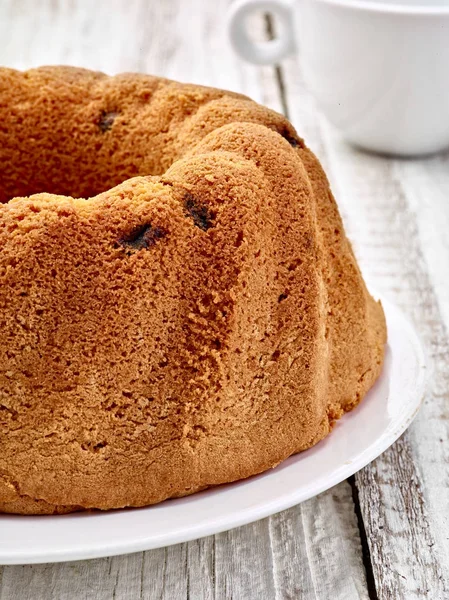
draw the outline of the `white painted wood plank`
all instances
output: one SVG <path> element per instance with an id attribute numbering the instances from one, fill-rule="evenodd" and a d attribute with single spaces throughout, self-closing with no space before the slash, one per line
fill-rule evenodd
<path id="1" fill-rule="evenodd" d="M 416 223 L 419 240 L 431 281 L 435 289 L 440 312 L 447 330 L 449 330 L 449 287 L 448 283 L 449 267 L 449 153 L 418 161 L 395 161 L 394 166 L 394 174 L 401 185 Z"/>
<path id="2" fill-rule="evenodd" d="M 429 590 L 429 598 L 445 598 L 449 593 L 449 546 L 447 537 L 449 502 L 449 454 L 446 446 L 438 440 L 449 440 L 449 426 L 447 408 L 449 397 L 448 340 L 428 266 L 425 260 L 418 233 L 420 225 L 410 209 L 408 197 L 392 164 L 383 159 L 369 160 L 364 156 L 359 156 L 357 172 L 342 169 L 345 154 L 342 150 L 339 155 L 338 177 L 351 181 L 350 206 L 358 208 L 358 224 L 363 219 L 366 229 L 366 239 L 375 239 L 382 244 L 376 251 L 377 258 L 387 252 L 387 276 L 381 275 L 378 283 L 390 297 L 404 308 L 416 324 L 434 362 L 435 369 L 423 407 L 405 440 L 411 447 L 400 455 L 400 443 L 395 446 L 396 454 L 383 456 L 371 469 L 379 468 L 380 475 L 377 480 L 383 501 L 380 507 L 385 509 L 384 517 L 389 529 L 382 537 L 383 554 L 395 563 L 398 576 L 390 582 L 396 598 L 422 597 L 423 591 Z M 449 265 L 441 255 L 438 267 L 441 278 L 449 272 Z M 374 264 L 376 260 L 371 249 L 365 254 L 359 241 L 359 253 Z M 361 195 L 357 181 L 363 181 L 363 187 L 371 185 L 371 195 Z M 402 553 L 397 534 L 399 530 L 403 538 Z M 362 475 L 359 480 L 363 490 L 368 490 Z M 386 469 L 389 474 L 388 479 L 381 475 Z M 414 493 L 406 495 L 411 488 Z M 443 570 L 436 568 L 440 563 Z"/>
<path id="3" fill-rule="evenodd" d="M 215 558 L 216 563 L 215 580 L 216 584 L 215 592 L 217 600 L 237 600 L 248 598 L 275 598 L 272 565 L 272 558 L 270 550 L 270 538 L 268 524 L 265 519 L 231 531 L 216 535 Z"/>
<path id="4" fill-rule="evenodd" d="M 0 600 L 44 599 L 53 600 L 99 600 L 104 598 L 129 599 L 237 598 L 316 599 L 327 598 L 330 591 L 334 599 L 351 600 L 368 598 L 356 518 L 349 486 L 344 483 L 319 497 L 272 518 L 231 532 L 169 548 L 122 557 L 56 565 L 4 568 L 0 592 Z M 231 89 L 245 93 L 277 110 L 282 108 L 275 72 L 272 68 L 254 68 L 239 61 L 232 52 L 225 35 L 223 24 L 228 2 L 223 0 L 214 3 L 203 0 L 152 2 L 145 0 L 71 0 L 45 0 L 39 3 L 39 11 L 32 0 L 5 0 L 0 6 L 1 63 L 18 68 L 27 68 L 41 64 L 72 64 L 114 73 L 126 70 L 149 72 L 182 80 Z M 251 23 L 257 36 L 263 35 L 265 23 L 261 17 Z M 314 129 L 314 122 L 305 110 L 304 128 Z"/>
<path id="5" fill-rule="evenodd" d="M 357 169 L 348 148 L 335 139 L 334 147 L 338 149 L 332 160 L 338 160 L 337 178 L 348 190 L 344 196 L 348 212 L 354 213 L 357 205 L 357 226 L 354 234 L 363 264 L 376 264 L 379 260 L 388 267 L 388 278 L 384 274 L 375 282 L 391 298 L 403 307 L 417 326 L 433 362 L 433 374 L 429 382 L 429 390 L 422 408 L 407 437 L 411 445 L 410 456 L 416 472 L 416 496 L 422 495 L 426 502 L 416 514 L 413 510 L 407 513 L 411 535 L 415 527 L 423 533 L 423 546 L 426 539 L 426 528 L 422 525 L 427 519 L 432 539 L 428 543 L 436 542 L 435 552 L 443 558 L 445 586 L 449 581 L 449 542 L 447 533 L 449 529 L 449 446 L 439 439 L 449 440 L 449 397 L 449 347 L 448 334 L 440 312 L 437 293 L 441 283 L 434 287 L 431 272 L 420 244 L 419 230 L 427 224 L 417 220 L 408 204 L 408 198 L 394 163 L 356 153 Z M 435 281 L 445 281 L 449 272 L 449 263 L 443 254 L 433 266 L 434 274 L 439 269 Z M 405 482 L 412 472 L 412 465 L 404 465 L 409 470 L 398 473 Z M 427 242 L 431 248 L 439 245 L 439 240 L 433 241 L 427 234 Z M 377 240 L 376 249 L 370 248 L 370 240 Z M 391 485 L 390 493 L 398 492 L 398 487 Z M 403 558 L 405 569 L 411 562 Z M 391 504 L 396 505 L 401 501 L 397 498 Z M 418 523 L 413 522 L 413 517 L 419 517 Z"/>
<path id="6" fill-rule="evenodd" d="M 449 597 L 449 523 L 449 459 L 448 448 L 449 430 L 448 407 L 449 393 L 448 338 L 443 316 L 447 322 L 448 301 L 447 282 L 449 266 L 446 227 L 449 217 L 449 179 L 448 156 L 443 156 L 418 162 L 396 161 L 359 152 L 345 144 L 337 132 L 319 115 L 299 76 L 296 59 L 291 59 L 285 63 L 288 84 L 287 93 L 292 120 L 325 165 L 362 269 L 372 285 L 404 308 L 417 326 L 434 362 L 433 375 L 422 411 L 408 433 L 394 447 L 356 476 L 379 598 L 405 599 L 426 597 L 440 599 Z"/>
<path id="7" fill-rule="evenodd" d="M 183 544 L 144 553 L 144 561 L 141 579 L 141 596 L 142 600 L 153 600 L 156 598 L 163 600 L 169 600 L 172 598 L 181 599 L 188 598 L 189 580 L 187 566 L 187 545 Z M 133 598 L 126 594 L 126 588 L 124 588 L 123 598 Z M 116 560 L 120 562 L 124 559 L 117 556 Z"/>
<path id="8" fill-rule="evenodd" d="M 216 585 L 215 574 L 216 556 L 215 552 L 217 541 L 215 536 L 210 536 L 205 538 L 188 543 L 188 569 L 189 585 L 188 589 L 190 598 L 201 600 L 214 600 L 216 597 Z"/>
<path id="9" fill-rule="evenodd" d="M 327 599 L 344 600 L 354 598 L 361 600 L 368 600 L 368 595 L 359 539 L 359 532 L 352 497 L 351 489 L 348 483 L 344 482 L 331 490 L 296 507 L 270 518 L 270 525 L 275 586 L 278 598 L 293 600 L 304 598 L 316 600 Z M 342 572 L 342 556 L 345 564 Z"/>
<path id="10" fill-rule="evenodd" d="M 99 560 L 60 564 L 57 569 L 52 564 L 46 565 L 33 566 L 29 565 L 4 568 L 0 596 L 0 600 L 45 600 L 49 599 L 68 600 L 86 598 L 98 600 L 110 600 L 113 596 L 117 581 L 116 573 L 112 572 L 112 562 L 108 559 L 99 559 Z"/>

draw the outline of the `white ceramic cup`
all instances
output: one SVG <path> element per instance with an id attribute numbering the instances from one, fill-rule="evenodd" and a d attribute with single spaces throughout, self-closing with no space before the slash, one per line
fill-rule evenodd
<path id="1" fill-rule="evenodd" d="M 315 97 L 322 111 L 343 133 L 347 140 L 358 146 L 373 151 L 395 155 L 414 156 L 437 152 L 449 147 L 449 0 L 239 0 L 231 6 L 228 26 L 231 41 L 237 53 L 246 60 L 258 64 L 275 63 L 289 54 L 298 46 L 301 66 L 307 86 Z M 254 42 L 249 36 L 245 21 L 246 17 L 256 11 L 263 11 L 276 15 L 279 26 L 278 37 L 272 41 Z"/>

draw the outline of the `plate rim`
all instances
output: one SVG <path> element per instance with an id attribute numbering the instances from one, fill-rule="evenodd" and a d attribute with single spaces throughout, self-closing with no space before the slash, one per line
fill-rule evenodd
<path id="1" fill-rule="evenodd" d="M 100 543 L 92 548 L 81 547 L 36 551 L 17 551 L 12 554 L 0 548 L 0 565 L 29 564 L 40 564 L 48 562 L 65 562 L 115 556 L 159 548 L 190 541 L 236 528 L 270 516 L 299 504 L 337 485 L 363 468 L 388 449 L 402 434 L 409 426 L 419 411 L 423 401 L 427 382 L 427 358 L 425 348 L 413 325 L 400 309 L 381 294 L 371 294 L 380 300 L 384 308 L 387 321 L 394 319 L 401 324 L 401 330 L 410 343 L 417 362 L 416 382 L 412 395 L 407 396 L 410 406 L 392 432 L 388 426 L 368 447 L 363 450 L 348 464 L 343 464 L 326 477 L 317 478 L 316 483 L 310 482 L 306 489 L 300 487 L 295 491 L 284 494 L 277 498 L 257 505 L 244 508 L 234 514 L 231 519 L 228 514 L 223 518 L 209 518 L 207 521 L 185 526 L 182 530 L 161 534 L 121 541 L 112 545 L 108 542 Z M 6 515 L 7 518 L 12 518 L 31 520 L 51 519 L 55 516 L 34 516 Z M 242 480 L 223 485 L 238 486 Z M 57 519 L 64 518 L 64 515 L 56 515 Z M 5 516 L 0 514 L 0 524 Z"/>

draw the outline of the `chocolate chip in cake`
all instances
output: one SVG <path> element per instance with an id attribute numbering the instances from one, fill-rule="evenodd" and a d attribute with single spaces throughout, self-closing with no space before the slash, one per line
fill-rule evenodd
<path id="1" fill-rule="evenodd" d="M 276 131 L 294 148 L 299 147 L 303 147 L 303 144 L 301 140 L 292 134 L 291 130 L 284 126 Z"/>
<path id="2" fill-rule="evenodd" d="M 184 199 L 184 204 L 187 214 L 192 217 L 195 225 L 196 226 L 205 231 L 206 231 L 213 226 L 213 221 L 216 215 L 210 211 L 208 207 L 201 203 L 196 199 L 189 193 L 187 193 Z"/>
<path id="3" fill-rule="evenodd" d="M 100 130 L 104 133 L 111 129 L 116 118 L 120 114 L 116 111 L 102 111 L 99 119 L 97 123 Z"/>
<path id="4" fill-rule="evenodd" d="M 133 250 L 147 249 L 155 245 L 158 240 L 164 237 L 167 233 L 163 228 L 155 227 L 149 224 L 136 227 L 131 233 L 124 236 L 118 240 L 118 244 L 123 247 Z"/>

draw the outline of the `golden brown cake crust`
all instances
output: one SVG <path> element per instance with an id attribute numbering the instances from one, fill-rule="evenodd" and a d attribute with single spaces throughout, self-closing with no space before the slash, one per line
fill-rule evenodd
<path id="1" fill-rule="evenodd" d="M 367 292 L 321 166 L 285 118 L 237 94 L 141 75 L 108 76 L 80 69 L 49 67 L 23 72 L 0 69 L 0 385 L 0 512 L 40 514 L 146 505 L 259 473 L 318 442 L 330 431 L 333 421 L 360 402 L 381 371 L 386 333 L 382 308 Z"/>

